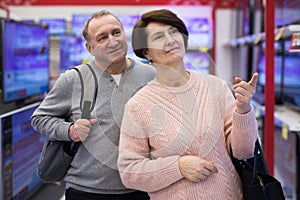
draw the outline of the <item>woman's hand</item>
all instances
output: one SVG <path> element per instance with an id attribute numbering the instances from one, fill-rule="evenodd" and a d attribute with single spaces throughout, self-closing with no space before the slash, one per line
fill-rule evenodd
<path id="1" fill-rule="evenodd" d="M 78 119 L 74 124 L 70 126 L 69 131 L 69 137 L 72 141 L 77 142 L 81 141 L 85 141 L 89 134 L 93 124 L 95 124 L 97 121 L 97 119 L 89 119 L 91 120 L 83 119 Z"/>
<path id="2" fill-rule="evenodd" d="M 254 73 L 250 81 L 248 82 L 243 81 L 241 78 L 237 77 L 235 77 L 235 84 L 233 87 L 235 95 L 236 101 L 236 112 L 240 114 L 244 114 L 250 111 L 251 110 L 250 101 L 254 94 L 255 94 L 256 86 L 258 78 L 258 73 Z"/>
<path id="3" fill-rule="evenodd" d="M 179 168 L 182 175 L 184 177 L 189 180 L 193 182 L 198 182 L 203 181 L 209 177 L 212 173 L 216 173 L 218 172 L 216 167 L 210 162 L 197 156 L 188 155 L 186 156 L 181 156 L 178 161 L 179 163 Z"/>

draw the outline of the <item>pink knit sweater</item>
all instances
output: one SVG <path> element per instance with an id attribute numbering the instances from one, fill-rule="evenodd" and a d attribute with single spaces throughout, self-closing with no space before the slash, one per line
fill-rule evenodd
<path id="1" fill-rule="evenodd" d="M 121 130 L 118 165 L 122 181 L 127 187 L 148 192 L 152 200 L 231 200 L 242 199 L 242 191 L 239 177 L 228 154 L 229 145 L 231 146 L 235 157 L 240 159 L 252 156 L 257 135 L 257 124 L 253 110 L 245 115 L 240 115 L 234 112 L 235 108 L 235 100 L 231 91 L 223 80 L 211 75 L 202 75 L 191 73 L 190 79 L 184 86 L 171 88 L 161 85 L 155 79 L 139 91 L 126 105 Z M 205 180 L 197 183 L 189 181 L 181 175 L 178 164 L 179 155 L 195 155 L 213 162 L 219 173 L 214 173 Z"/>

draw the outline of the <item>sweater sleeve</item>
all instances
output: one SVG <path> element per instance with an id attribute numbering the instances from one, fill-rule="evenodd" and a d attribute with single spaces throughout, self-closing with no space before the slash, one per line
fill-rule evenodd
<path id="1" fill-rule="evenodd" d="M 127 187 L 148 192 L 154 192 L 162 189 L 183 178 L 180 172 L 178 163 L 179 155 L 174 155 L 165 157 L 161 157 L 156 159 L 151 159 L 149 141 L 148 137 L 145 132 L 147 125 L 145 122 L 146 113 L 142 114 L 142 105 L 132 104 L 128 103 L 125 107 L 124 117 L 122 122 L 120 139 L 118 164 L 119 170 L 123 184 Z"/>
<path id="2" fill-rule="evenodd" d="M 244 159 L 253 156 L 255 144 L 255 142 L 258 136 L 258 129 L 254 111 L 253 107 L 251 105 L 251 110 L 245 114 L 239 114 L 235 112 L 236 102 L 235 104 L 235 99 L 232 92 L 228 86 L 224 82 L 225 92 L 225 113 L 224 117 L 225 119 L 224 126 L 225 138 L 227 138 L 227 144 L 228 148 L 232 147 L 233 156 L 239 159 Z"/>
<path id="3" fill-rule="evenodd" d="M 72 93 L 73 89 L 74 81 L 73 77 L 75 76 L 75 70 L 71 70 L 67 72 L 70 74 L 63 74 L 58 78 L 53 87 L 39 106 L 35 111 L 31 117 L 31 123 L 33 128 L 37 131 L 41 133 L 51 140 L 69 140 L 68 133 L 69 127 L 72 123 L 66 120 L 69 116 L 71 111 L 72 103 Z"/>

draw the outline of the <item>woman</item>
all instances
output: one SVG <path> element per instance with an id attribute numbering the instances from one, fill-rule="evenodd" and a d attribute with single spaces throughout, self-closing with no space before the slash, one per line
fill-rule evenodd
<path id="1" fill-rule="evenodd" d="M 250 100 L 255 91 L 258 76 L 256 72 L 248 83 L 236 77 L 234 87 L 235 99 L 224 81 L 212 75 L 202 75 L 186 71 L 183 59 L 187 48 L 188 34 L 185 24 L 173 12 L 164 9 L 151 11 L 144 14 L 134 27 L 132 38 L 132 43 L 136 56 L 150 60 L 157 70 L 156 79 L 150 82 L 130 99 L 125 108 L 121 129 L 119 156 L 118 164 L 122 181 L 128 187 L 148 192 L 152 200 L 172 199 L 176 200 L 185 199 L 190 200 L 205 199 L 209 200 L 216 199 L 242 199 L 242 191 L 240 179 L 232 163 L 228 152 L 232 149 L 233 155 L 239 159 L 249 158 L 253 155 L 255 143 L 258 134 L 255 116 Z"/>

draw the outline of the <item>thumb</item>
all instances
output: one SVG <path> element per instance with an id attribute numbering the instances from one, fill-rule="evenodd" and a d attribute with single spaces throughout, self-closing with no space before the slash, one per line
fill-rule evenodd
<path id="1" fill-rule="evenodd" d="M 92 125 L 96 123 L 97 121 L 97 119 L 91 119 L 89 120 Z"/>
<path id="2" fill-rule="evenodd" d="M 252 86 L 256 86 L 258 78 L 258 73 L 254 73 L 251 79 L 248 83 L 248 84 Z"/>

